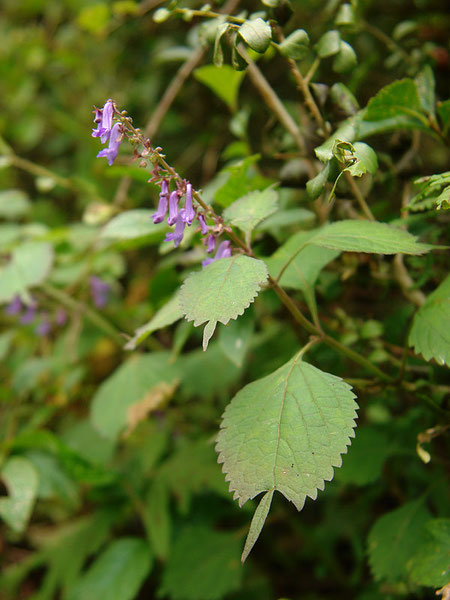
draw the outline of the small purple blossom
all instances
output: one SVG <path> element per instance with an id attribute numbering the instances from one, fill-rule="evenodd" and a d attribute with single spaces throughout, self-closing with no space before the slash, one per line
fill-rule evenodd
<path id="1" fill-rule="evenodd" d="M 198 218 L 200 225 L 202 235 L 207 235 L 209 231 L 209 229 L 207 225 L 204 217 L 202 214 L 199 214 L 197 218 Z"/>
<path id="2" fill-rule="evenodd" d="M 111 131 L 108 148 L 101 150 L 97 155 L 97 157 L 103 157 L 107 158 L 109 166 L 113 166 L 112 165 L 117 156 L 121 141 L 123 137 L 122 130 L 120 123 L 115 123 Z"/>
<path id="3" fill-rule="evenodd" d="M 5 308 L 5 313 L 10 316 L 14 316 L 20 314 L 20 313 L 22 309 L 22 303 L 21 299 L 19 295 L 16 295 L 13 299 Z"/>
<path id="4" fill-rule="evenodd" d="M 46 314 L 44 314 L 42 319 L 41 321 L 35 329 L 35 332 L 38 336 L 43 337 L 47 336 L 50 333 L 51 329 L 51 324 Z"/>
<path id="5" fill-rule="evenodd" d="M 206 251 L 209 255 L 210 254 L 215 251 L 215 238 L 213 234 L 210 234 L 207 239 L 206 242 Z"/>
<path id="6" fill-rule="evenodd" d="M 178 191 L 174 190 L 170 195 L 169 200 L 169 216 L 167 220 L 167 225 L 173 225 L 176 223 L 178 216 L 178 210 L 179 196 Z"/>
<path id="7" fill-rule="evenodd" d="M 219 259 L 231 257 L 231 243 L 227 240 L 221 243 L 218 248 L 214 258 L 207 258 L 202 262 L 202 266 L 205 267 Z"/>
<path id="8" fill-rule="evenodd" d="M 91 276 L 89 281 L 90 283 L 91 294 L 94 305 L 98 308 L 103 308 L 107 305 L 109 298 L 110 289 L 111 289 L 109 284 L 100 278 L 96 276 Z"/>
<path id="9" fill-rule="evenodd" d="M 157 212 L 152 215 L 154 225 L 155 224 L 159 223 L 165 220 L 168 207 L 168 194 L 169 188 L 167 179 L 163 179 L 161 183 L 161 191 L 159 197 L 159 202 Z"/>
<path id="10" fill-rule="evenodd" d="M 185 214 L 184 218 L 186 223 L 189 227 L 191 225 L 195 217 L 195 212 L 193 207 L 192 196 L 192 186 L 189 182 L 186 186 L 186 193 Z"/>
<path id="11" fill-rule="evenodd" d="M 61 326 L 65 325 L 67 321 L 67 315 L 66 311 L 62 308 L 59 308 L 55 316 L 55 321 L 56 325 Z"/>
<path id="12" fill-rule="evenodd" d="M 26 325 L 31 323 L 34 321 L 36 314 L 37 306 L 37 302 L 33 302 L 27 306 L 25 312 L 20 319 L 20 323 Z"/>
<path id="13" fill-rule="evenodd" d="M 174 241 L 174 247 L 177 248 L 180 244 L 183 238 L 184 230 L 186 224 L 185 221 L 184 209 L 181 209 L 178 214 L 176 219 L 174 232 L 167 234 L 164 241 Z"/>
<path id="14" fill-rule="evenodd" d="M 104 105 L 103 109 L 99 109 L 95 108 L 95 113 L 94 122 L 97 123 L 97 128 L 93 130 L 92 135 L 94 137 L 100 137 L 101 141 L 103 144 L 107 142 L 112 132 L 112 125 L 114 110 L 114 106 L 112 101 L 108 100 Z"/>

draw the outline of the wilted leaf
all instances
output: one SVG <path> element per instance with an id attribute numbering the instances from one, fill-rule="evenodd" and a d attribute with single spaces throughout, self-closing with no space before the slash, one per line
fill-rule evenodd
<path id="1" fill-rule="evenodd" d="M 164 408 L 164 407 L 173 395 L 178 385 L 178 382 L 170 384 L 161 382 L 150 389 L 143 399 L 136 403 L 128 407 L 127 414 L 127 422 L 128 426 L 123 435 L 127 436 L 130 434 L 142 420 L 143 420 L 153 411 Z"/>

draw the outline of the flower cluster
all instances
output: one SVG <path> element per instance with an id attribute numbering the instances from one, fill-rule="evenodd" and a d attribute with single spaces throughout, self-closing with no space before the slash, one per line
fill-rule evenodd
<path id="1" fill-rule="evenodd" d="M 39 306 L 36 300 L 32 299 L 30 303 L 25 305 L 18 294 L 12 300 L 5 308 L 5 312 L 8 316 L 15 317 L 19 317 L 19 322 L 23 325 L 35 324 L 34 333 L 40 337 L 45 337 L 49 335 L 54 326 L 59 327 L 64 326 L 67 320 L 67 314 L 65 310 L 60 307 L 51 317 L 46 311 L 39 311 Z"/>
<path id="2" fill-rule="evenodd" d="M 109 166 L 112 165 L 117 156 L 120 145 L 123 138 L 123 130 L 122 126 L 119 122 L 113 123 L 113 119 L 115 111 L 115 107 L 112 100 L 108 100 L 102 109 L 95 108 L 95 113 L 94 122 L 97 123 L 97 127 L 92 132 L 92 137 L 100 137 L 101 143 L 106 144 L 109 140 L 108 147 L 100 151 L 97 155 L 97 157 L 103 157 L 107 158 Z"/>
<path id="3" fill-rule="evenodd" d="M 106 157 L 110 167 L 117 156 L 119 147 L 124 136 L 131 133 L 130 142 L 144 145 L 140 153 L 135 150 L 135 156 L 144 159 L 149 158 L 154 163 L 153 176 L 149 181 L 155 183 L 160 186 L 159 202 L 157 210 L 152 216 L 154 224 L 163 222 L 167 219 L 167 224 L 174 227 L 173 231 L 166 235 L 165 241 L 172 241 L 175 248 L 179 246 L 183 238 L 185 227 L 189 227 L 197 220 L 200 231 L 204 238 L 207 253 L 212 255 L 216 249 L 216 239 L 221 233 L 223 229 L 219 222 L 210 227 L 206 221 L 205 215 L 194 208 L 193 199 L 196 193 L 193 189 L 191 183 L 181 179 L 176 172 L 163 161 L 164 167 L 161 169 L 155 156 L 160 158 L 164 156 L 159 154 L 160 148 L 153 149 L 149 140 L 143 138 L 139 130 L 132 128 L 130 117 L 124 117 L 125 113 L 118 112 L 113 101 L 109 99 L 105 104 L 102 109 L 94 108 L 94 121 L 97 125 L 92 133 L 92 137 L 99 137 L 102 143 L 108 143 L 108 147 L 98 152 L 97 157 Z M 218 259 L 231 256 L 231 246 L 229 241 L 224 241 L 219 244 L 215 255 L 204 260 L 202 264 L 206 266 Z M 108 289 L 101 291 L 98 282 L 91 278 L 91 286 L 94 302 L 99 307 L 102 303 L 102 294 L 107 294 Z M 175 189 L 169 191 L 173 180 Z M 146 166 L 145 159 L 140 166 Z M 185 198 L 184 204 L 181 198 Z"/>

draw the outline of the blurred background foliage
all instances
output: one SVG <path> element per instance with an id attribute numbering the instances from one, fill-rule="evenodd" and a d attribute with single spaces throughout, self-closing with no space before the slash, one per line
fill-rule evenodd
<path id="1" fill-rule="evenodd" d="M 144 129 L 181 64 L 192 56 L 206 35 L 202 19 L 171 19 L 159 25 L 151 18 L 158 1 L 3 0 L 0 24 L 0 252 L 3 260 L 17 242 L 43 240 L 51 245 L 51 256 L 41 256 L 52 263 L 51 277 L 32 291 L 40 313 L 31 324 L 20 324 L 15 317 L 3 314 L 0 341 L 1 460 L 8 462 L 1 499 L 2 598 L 85 600 L 96 598 L 119 600 L 158 597 L 185 600 L 302 598 L 434 598 L 433 584 L 411 580 L 404 567 L 412 552 L 407 539 L 400 550 L 403 562 L 389 577 L 383 565 L 367 563 L 367 536 L 380 516 L 426 496 L 427 503 L 400 517 L 408 528 L 449 514 L 445 475 L 448 463 L 442 435 L 421 437 L 433 460 L 425 465 L 416 452 L 417 436 L 442 421 L 449 378 L 443 367 L 412 357 L 411 363 L 422 383 L 412 389 L 374 388 L 359 393 L 361 409 L 356 440 L 331 484 L 298 515 L 294 507 L 277 497 L 258 546 L 243 568 L 238 559 L 254 506 L 239 510 L 229 494 L 214 452 L 214 440 L 223 409 L 241 385 L 269 373 L 289 359 L 299 346 L 298 337 L 273 293 L 266 291 L 239 324 L 247 344 L 237 356 L 230 333 L 223 329 L 203 355 L 198 331 L 184 321 L 151 336 L 130 359 L 124 350 L 122 332 L 130 336 L 166 302 L 201 255 L 199 239 L 190 251 L 170 253 L 160 246 L 164 233 L 147 224 L 158 194 L 126 148 L 112 168 L 96 157 L 99 143 L 91 137 L 92 107 L 112 98 Z M 188 78 L 152 138 L 176 168 L 209 198 L 230 178 L 229 161 L 261 154 L 235 177 L 240 194 L 281 180 L 280 197 L 284 209 L 302 208 L 293 225 L 270 225 L 268 236 L 258 241 L 260 254 L 271 255 L 287 232 L 310 226 L 315 217 L 305 191 L 306 167 L 295 157 L 292 141 L 269 112 L 245 74 L 228 105 L 196 75 Z M 322 63 L 313 80 L 328 87 L 342 80 L 362 107 L 381 88 L 394 80 L 415 75 L 428 63 L 434 70 L 437 100 L 447 100 L 450 69 L 448 37 L 450 19 L 444 2 L 437 0 L 361 0 L 357 25 L 344 32 L 359 58 L 351 72 L 337 76 L 328 60 Z M 342 342 L 364 351 L 376 363 L 398 367 L 413 310 L 387 275 L 382 259 L 347 254 L 320 275 L 317 287 L 325 322 Z M 448 169 L 448 147 L 429 135 L 398 131 L 373 138 L 382 168 L 376 179 L 363 182 L 373 199 L 372 210 L 381 221 L 400 217 L 403 186 L 416 178 Z M 310 148 L 320 144 L 281 57 L 268 51 L 259 61 L 260 68 L 302 127 Z M 339 1 L 292 0 L 293 15 L 285 29 L 305 28 L 313 44 L 334 25 Z M 429 293 L 441 282 L 446 266 L 443 254 L 407 258 L 416 285 Z M 435 212 L 406 217 L 414 233 L 433 243 L 442 243 L 447 216 Z M 324 346 L 310 353 L 330 373 L 353 376 L 342 357 Z M 100 226 L 122 210 L 145 209 L 130 235 L 125 225 L 107 234 Z M 93 275 L 108 283 L 108 305 L 96 308 L 89 281 Z M 328 95 L 321 110 L 334 126 L 348 114 Z M 143 413 L 130 418 L 127 409 L 150 391 Z M 22 498 L 21 515 L 14 515 L 5 493 Z M 234 10 L 266 10 L 260 2 L 244 2 Z M 48 318 L 53 325 L 50 335 L 37 335 L 37 327 Z M 68 321 L 58 326 L 57 313 L 63 307 Z M 209 47 L 202 62 L 210 65 L 213 51 Z M 424 544 L 432 533 L 419 533 Z"/>

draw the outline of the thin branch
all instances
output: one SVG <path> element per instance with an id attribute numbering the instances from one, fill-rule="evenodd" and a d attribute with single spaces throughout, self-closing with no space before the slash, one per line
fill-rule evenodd
<path id="1" fill-rule="evenodd" d="M 348 171 L 344 171 L 344 176 L 351 190 L 353 195 L 357 201 L 364 214 L 369 220 L 374 221 L 376 220 L 364 198 L 358 186 L 351 175 Z"/>

